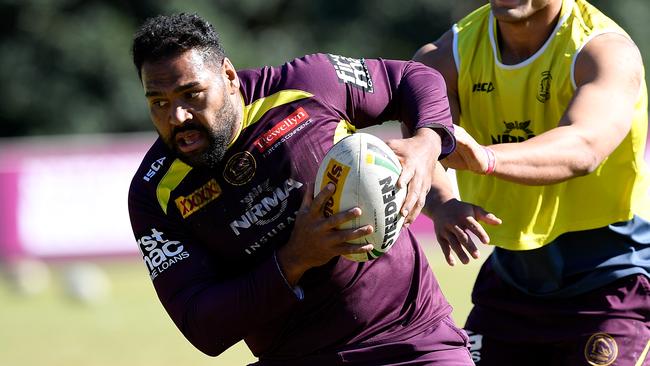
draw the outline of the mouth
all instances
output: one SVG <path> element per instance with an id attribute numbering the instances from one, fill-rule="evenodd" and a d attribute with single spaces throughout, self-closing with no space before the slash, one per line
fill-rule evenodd
<path id="1" fill-rule="evenodd" d="M 176 133 L 175 138 L 176 145 L 178 149 L 181 153 L 188 154 L 194 153 L 200 150 L 207 144 L 207 140 L 205 134 L 199 130 L 187 130 Z"/>
<path id="2" fill-rule="evenodd" d="M 513 8 L 514 8 L 520 5 L 520 1 L 518 0 L 495 0 L 495 5 L 500 7 Z"/>

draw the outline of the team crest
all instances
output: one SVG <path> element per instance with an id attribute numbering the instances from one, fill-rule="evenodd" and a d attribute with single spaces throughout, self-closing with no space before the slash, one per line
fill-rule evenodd
<path id="1" fill-rule="evenodd" d="M 604 333 L 596 333 L 591 336 L 585 345 L 584 354 L 586 360 L 590 365 L 597 366 L 607 366 L 611 364 L 616 360 L 618 353 L 618 349 L 616 341 L 611 335 Z"/>
<path id="2" fill-rule="evenodd" d="M 541 73 L 541 78 L 539 86 L 539 90 L 537 96 L 537 100 L 542 103 L 544 103 L 550 99 L 550 92 L 552 77 L 550 71 L 545 71 Z"/>
<path id="3" fill-rule="evenodd" d="M 255 159 L 251 153 L 247 151 L 243 151 L 232 156 L 228 161 L 224 169 L 223 174 L 224 179 L 229 183 L 236 186 L 240 186 L 249 182 L 255 174 L 256 170 L 256 163 Z"/>

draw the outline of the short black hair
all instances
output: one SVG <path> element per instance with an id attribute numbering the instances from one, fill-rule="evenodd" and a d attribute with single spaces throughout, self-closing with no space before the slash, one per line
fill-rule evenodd
<path id="1" fill-rule="evenodd" d="M 179 13 L 170 15 L 161 15 L 147 19 L 134 36 L 132 50 L 133 61 L 140 78 L 142 65 L 147 61 L 154 61 L 173 56 L 179 55 L 188 50 L 195 49 L 202 51 L 205 60 L 220 66 L 223 61 L 225 54 L 218 34 L 213 28 L 211 24 L 196 14 Z"/>

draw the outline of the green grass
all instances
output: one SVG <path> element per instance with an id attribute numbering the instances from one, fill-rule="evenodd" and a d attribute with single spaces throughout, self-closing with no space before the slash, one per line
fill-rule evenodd
<path id="1" fill-rule="evenodd" d="M 6 280 L 0 280 L 0 366 L 133 366 L 222 365 L 226 366 L 244 365 L 255 360 L 242 341 L 217 358 L 205 356 L 189 344 L 175 327 L 160 305 L 142 263 L 135 261 L 99 263 L 111 279 L 111 296 L 103 302 L 92 305 L 86 305 L 75 302 L 66 296 L 62 283 L 65 264 L 61 263 L 51 266 L 52 278 L 51 284 L 45 292 L 30 296 L 20 296 L 11 288 Z M 470 290 L 480 262 L 465 266 L 461 265 L 451 268 L 441 260 L 438 248 L 433 248 L 432 241 L 426 239 L 421 241 L 428 249 L 428 256 L 445 294 L 454 308 L 454 317 L 458 324 L 463 323 L 470 309 Z"/>

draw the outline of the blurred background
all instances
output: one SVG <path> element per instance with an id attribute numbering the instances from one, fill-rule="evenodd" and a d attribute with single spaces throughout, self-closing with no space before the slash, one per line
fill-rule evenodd
<path id="1" fill-rule="evenodd" d="M 242 365 L 255 360 L 242 342 L 215 359 L 203 355 L 187 343 L 159 305 L 130 230 L 126 202 L 129 182 L 144 153 L 155 138 L 140 85 L 129 54 L 132 33 L 145 18 L 162 13 L 197 12 L 210 21 L 221 34 L 227 53 L 237 68 L 277 65 L 306 53 L 329 52 L 355 57 L 409 59 L 418 47 L 437 38 L 466 13 L 486 2 L 476 0 L 457 2 L 438 0 L 311 0 L 186 0 L 180 1 L 0 0 L 0 274 L 0 365 Z M 454 308 L 454 318 L 462 325 L 470 307 L 469 291 L 481 261 L 449 269 L 435 246 L 431 222 L 420 218 L 413 228 L 417 230 L 443 288 Z M 593 1 L 592 2 L 626 29 L 639 46 L 646 60 L 650 57 L 650 3 L 645 0 Z M 397 134 L 396 125 L 374 130 L 383 137 Z M 483 247 L 484 259 L 490 248 Z"/>

